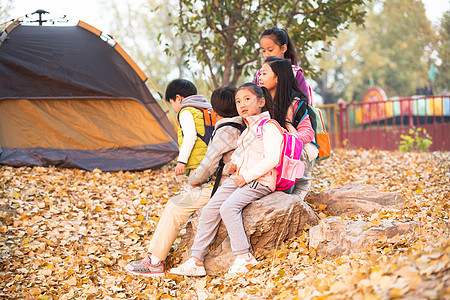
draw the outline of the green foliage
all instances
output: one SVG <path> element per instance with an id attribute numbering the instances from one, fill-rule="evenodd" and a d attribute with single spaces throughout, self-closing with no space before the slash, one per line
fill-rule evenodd
<path id="1" fill-rule="evenodd" d="M 351 26 L 349 30 L 345 30 L 332 44 L 317 63 L 324 71 L 318 82 L 318 92 L 324 99 L 324 103 L 334 103 L 341 97 L 349 101 L 361 101 L 366 90 L 373 85 L 382 87 L 388 97 L 399 96 L 411 96 L 416 94 L 416 90 L 429 85 L 428 72 L 429 66 L 432 62 L 433 46 L 436 38 L 430 22 L 426 17 L 423 1 L 399 0 L 375 0 L 366 7 L 368 11 L 364 27 Z"/>
<path id="2" fill-rule="evenodd" d="M 437 49 L 441 63 L 438 67 L 438 71 L 436 79 L 436 91 L 443 93 L 448 93 L 450 89 L 449 85 L 450 81 L 450 70 L 449 66 L 450 60 L 450 11 L 447 11 L 444 15 L 439 32 L 439 40 L 438 44 Z"/>
<path id="3" fill-rule="evenodd" d="M 348 27 L 350 23 L 362 24 L 365 13 L 361 8 L 364 0 L 348 0 L 262 1 L 242 0 L 220 1 L 201 1 L 181 0 L 178 12 L 179 18 L 175 24 L 179 36 L 185 36 L 185 43 L 182 48 L 185 54 L 195 58 L 201 65 L 205 66 L 214 87 L 228 83 L 236 85 L 242 74 L 248 76 L 256 73 L 256 69 L 261 63 L 258 51 L 259 47 L 259 35 L 264 29 L 274 26 L 286 28 L 296 47 L 300 57 L 300 65 L 307 71 L 314 71 L 305 53 L 312 48 L 313 42 L 320 41 L 328 42 L 330 38 L 336 37 L 341 30 Z"/>
<path id="4" fill-rule="evenodd" d="M 424 6 L 421 1 L 401 0 L 386 0 L 384 6 L 383 12 L 375 17 L 375 22 L 383 25 L 377 33 L 375 37 L 375 42 L 379 43 L 383 55 L 387 57 L 388 63 L 381 74 L 375 74 L 374 80 L 382 84 L 384 89 L 388 95 L 408 96 L 415 95 L 417 87 L 422 87 L 429 84 L 428 76 L 429 58 L 430 53 L 426 53 L 426 48 L 433 40 L 433 32 L 431 28 L 431 22 L 426 18 Z M 370 69 L 365 69 L 366 75 L 370 74 Z"/>
<path id="5" fill-rule="evenodd" d="M 404 153 L 407 152 L 426 152 L 430 148 L 432 144 L 432 140 L 431 136 L 427 133 L 426 129 L 420 128 L 413 128 L 409 129 L 409 135 L 401 135 L 401 141 L 399 147 L 399 151 Z"/>
<path id="6" fill-rule="evenodd" d="M 348 139 L 344 139 L 342 142 L 341 147 L 343 149 L 349 150 L 350 148 L 350 144 Z"/>

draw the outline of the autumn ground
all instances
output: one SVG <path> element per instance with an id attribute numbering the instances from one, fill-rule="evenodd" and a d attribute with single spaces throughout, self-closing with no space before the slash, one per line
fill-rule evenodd
<path id="1" fill-rule="evenodd" d="M 404 154 L 390 152 L 337 150 L 331 159 L 317 164 L 314 169 L 315 177 L 314 192 L 339 186 L 356 181 L 362 181 L 373 185 L 382 191 L 399 191 L 406 199 L 406 208 L 400 212 L 383 211 L 369 216 L 358 215 L 351 218 L 376 222 L 381 219 L 414 220 L 421 225 L 416 231 L 393 242 L 380 241 L 362 253 L 334 258 L 323 258 L 316 255 L 314 249 L 308 249 L 308 231 L 271 252 L 257 252 L 261 264 L 244 276 L 234 278 L 226 275 L 196 279 L 171 276 L 155 279 L 127 275 L 122 268 L 127 262 L 142 258 L 164 205 L 169 198 L 182 190 L 183 184 L 174 179 L 173 164 L 158 171 L 104 173 L 52 168 L 22 168 L 0 167 L 0 298 L 35 299 L 95 299 L 124 298 L 128 299 L 191 298 L 302 299 L 387 299 L 396 298 L 419 299 L 450 299 L 450 244 L 449 239 L 450 153 Z M 176 242 L 167 266 L 171 266 L 180 260 L 182 249 L 176 250 Z M 317 211 L 324 218 L 325 213 Z"/>

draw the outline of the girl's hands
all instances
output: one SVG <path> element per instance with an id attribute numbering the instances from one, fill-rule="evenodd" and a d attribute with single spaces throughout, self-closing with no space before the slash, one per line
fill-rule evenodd
<path id="1" fill-rule="evenodd" d="M 294 116 L 292 115 L 294 115 L 293 102 L 289 107 L 286 114 L 286 122 L 292 123 L 292 120 Z"/>
<path id="2" fill-rule="evenodd" d="M 286 126 L 289 133 L 296 133 L 297 131 L 294 126 L 290 123 L 287 123 L 286 121 Z"/>
<path id="3" fill-rule="evenodd" d="M 175 175 L 184 175 L 185 173 L 185 164 L 181 163 L 177 163 L 175 170 Z"/>
<path id="4" fill-rule="evenodd" d="M 246 183 L 246 182 L 243 176 L 242 175 L 238 175 L 233 178 L 234 183 L 239 187 L 243 187 Z"/>
<path id="5" fill-rule="evenodd" d="M 224 167 L 224 172 L 228 174 L 231 174 L 236 172 L 237 166 L 236 164 L 229 162 Z M 241 187 L 245 185 L 247 183 L 242 175 L 238 175 L 233 178 L 234 183 L 239 187 Z"/>
<path id="6" fill-rule="evenodd" d="M 236 171 L 237 167 L 237 165 L 233 163 L 230 162 L 228 163 L 224 166 L 224 172 L 227 174 L 232 174 Z"/>

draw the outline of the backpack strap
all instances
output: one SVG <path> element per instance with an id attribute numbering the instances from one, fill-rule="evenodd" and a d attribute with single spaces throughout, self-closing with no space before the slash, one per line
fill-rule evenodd
<path id="1" fill-rule="evenodd" d="M 298 100 L 299 103 L 294 113 L 292 120 L 292 125 L 297 129 L 299 124 L 301 123 L 308 113 L 309 111 L 307 107 L 307 102 L 306 102 L 303 100 Z"/>
<path id="2" fill-rule="evenodd" d="M 266 119 L 268 118 L 261 120 L 257 127 L 256 131 L 257 137 L 262 139 L 262 133 L 263 127 L 267 122 L 272 121 L 274 121 L 271 123 L 275 124 L 280 131 L 281 132 L 283 132 L 284 128 L 281 127 L 278 122 L 273 119 Z"/>
<path id="3" fill-rule="evenodd" d="M 257 135 L 258 138 L 262 138 L 262 129 L 265 123 L 266 123 L 271 119 L 266 119 L 268 118 L 261 120 L 257 127 L 256 131 Z"/>
<path id="4" fill-rule="evenodd" d="M 211 194 L 211 198 L 214 195 L 218 188 L 222 177 L 223 169 L 225 165 L 225 164 L 222 157 L 219 162 L 219 165 L 215 172 L 216 178 Z M 214 131 L 212 135 L 211 140 L 212 140 L 214 136 L 218 129 L 226 126 L 230 126 L 240 130 L 241 134 L 242 133 L 246 126 L 243 124 L 241 124 L 233 122 L 225 122 L 225 123 L 218 125 L 216 129 Z"/>
<path id="5" fill-rule="evenodd" d="M 310 115 L 310 119 L 311 125 L 313 129 L 315 134 L 316 134 L 317 130 L 317 118 L 316 114 L 313 109 L 309 109 L 308 112 L 309 117 Z"/>
<path id="6" fill-rule="evenodd" d="M 314 104 L 313 99 L 312 90 L 310 85 L 307 85 L 309 94 L 309 104 L 312 105 Z"/>
<path id="7" fill-rule="evenodd" d="M 191 105 L 187 106 L 184 106 L 182 109 L 189 107 L 197 109 L 201 111 L 203 115 L 204 123 L 205 127 L 207 125 L 214 125 L 215 122 L 214 121 L 212 115 L 212 109 L 205 108 Z M 181 111 L 181 109 L 177 116 L 178 122 L 179 120 L 179 115 Z"/>
<path id="8" fill-rule="evenodd" d="M 233 122 L 226 122 L 217 126 L 214 131 L 211 137 L 211 140 L 214 137 L 218 129 L 223 128 L 221 127 L 229 126 L 233 127 L 237 129 L 242 133 L 246 127 L 244 124 L 241 124 Z"/>

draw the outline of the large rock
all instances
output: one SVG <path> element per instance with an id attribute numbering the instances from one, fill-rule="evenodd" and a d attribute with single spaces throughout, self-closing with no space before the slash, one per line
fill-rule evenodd
<path id="1" fill-rule="evenodd" d="M 401 194 L 396 192 L 381 192 L 377 190 L 372 186 L 361 182 L 356 182 L 334 189 L 325 191 L 309 196 L 307 200 L 318 208 L 321 205 L 326 205 L 326 209 L 332 216 L 353 215 L 363 213 L 372 213 L 377 212 L 383 209 L 385 210 L 402 209 L 405 207 L 405 202 Z"/>
<path id="2" fill-rule="evenodd" d="M 307 226 L 314 226 L 318 224 L 319 219 L 309 205 L 303 201 L 300 201 L 298 197 L 281 192 L 275 192 L 247 206 L 243 211 L 243 220 L 246 233 L 254 250 L 261 249 L 274 249 L 278 247 L 282 241 L 296 236 Z M 231 251 L 231 246 L 225 226 L 222 222 L 218 231 L 217 238 L 205 260 L 205 264 L 208 274 L 213 274 L 220 270 L 228 270 L 235 258 Z M 183 260 L 186 260 L 190 255 L 190 251 L 198 224 L 198 220 L 200 213 L 199 209 L 193 216 L 187 227 L 186 232 L 183 236 L 180 246 L 182 248 L 188 246 Z"/>
<path id="3" fill-rule="evenodd" d="M 343 220 L 339 217 L 331 217 L 320 220 L 320 224 L 310 229 L 309 234 L 310 239 L 309 246 L 317 249 L 317 253 L 323 256 L 331 256 L 350 255 L 348 254 L 359 252 L 372 245 L 379 240 L 382 235 L 388 239 L 398 235 L 400 236 L 414 230 L 419 225 L 415 222 L 401 222 L 388 220 L 374 223 L 362 221 Z"/>

